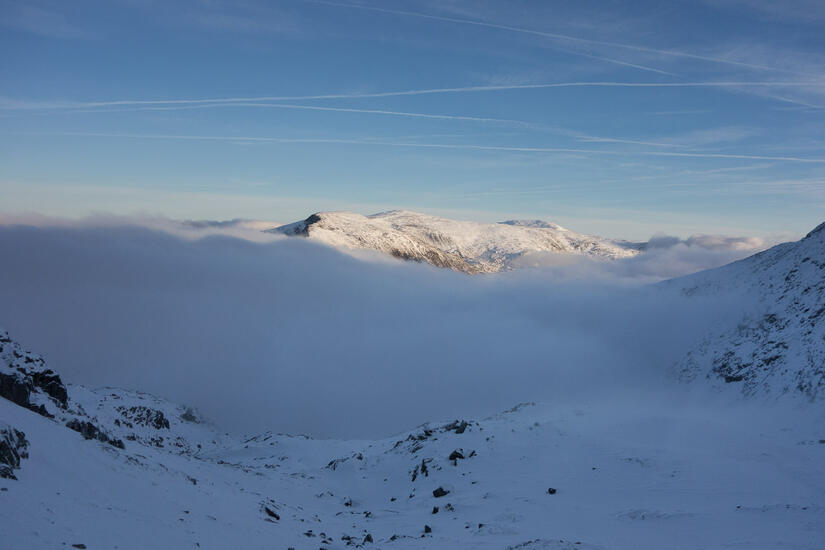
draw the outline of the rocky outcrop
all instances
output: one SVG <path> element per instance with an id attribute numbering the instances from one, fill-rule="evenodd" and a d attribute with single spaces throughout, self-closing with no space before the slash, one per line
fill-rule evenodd
<path id="1" fill-rule="evenodd" d="M 23 432 L 15 429 L 5 424 L 0 423 L 0 478 L 12 479 L 16 479 L 13 471 L 20 468 L 21 460 L 28 457 L 28 443 Z"/>
<path id="2" fill-rule="evenodd" d="M 170 424 L 162 411 L 144 406 L 134 406 L 128 407 L 119 405 L 116 409 L 120 414 L 122 418 L 114 420 L 117 423 L 123 423 L 130 427 L 137 425 L 151 427 L 158 430 L 163 429 L 170 430 Z"/>
<path id="3" fill-rule="evenodd" d="M 66 427 L 67 427 L 81 434 L 85 439 L 90 440 L 94 439 L 104 443 L 107 443 L 117 448 L 123 449 L 125 448 L 124 444 L 121 440 L 113 438 L 103 430 L 89 421 L 79 420 L 75 418 L 66 423 Z"/>
<path id="4" fill-rule="evenodd" d="M 0 329 L 0 396 L 44 416 L 51 417 L 55 416 L 49 409 L 59 408 L 65 410 L 68 402 L 68 392 L 59 375 L 47 367 L 44 360 L 40 356 L 24 350 L 15 342 L 10 339 L 6 331 Z"/>

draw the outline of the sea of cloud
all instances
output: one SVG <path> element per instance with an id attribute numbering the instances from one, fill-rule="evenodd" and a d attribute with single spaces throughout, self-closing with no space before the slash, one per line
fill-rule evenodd
<path id="1" fill-rule="evenodd" d="M 658 392 L 675 385 L 670 368 L 712 325 L 736 313 L 739 297 L 692 298 L 648 283 L 739 258 L 764 243 L 716 238 L 707 240 L 654 239 L 641 257 L 611 263 L 547 256 L 533 262 L 538 267 L 488 276 L 471 276 L 410 262 L 365 260 L 307 240 L 260 234 L 260 227 L 241 223 L 222 225 L 98 216 L 84 221 L 18 220 L 0 225 L 0 324 L 25 346 L 43 353 L 50 365 L 69 381 L 94 386 L 112 385 L 147 391 L 197 407 L 228 431 L 254 432 L 268 429 L 327 437 L 371 437 L 398 432 L 427 421 L 485 416 L 524 401 L 575 401 L 610 396 L 625 390 Z"/>

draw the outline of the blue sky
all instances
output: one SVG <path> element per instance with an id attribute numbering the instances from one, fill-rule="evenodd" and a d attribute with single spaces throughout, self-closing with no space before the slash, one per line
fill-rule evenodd
<path id="1" fill-rule="evenodd" d="M 670 233 L 802 234 L 825 219 L 825 4 L 819 1 L 726 0 L 701 2 L 580 2 L 396 1 L 334 2 L 291 0 L 263 2 L 109 0 L 104 2 L 0 1 L 0 212 L 80 216 L 93 212 L 144 213 L 190 218 L 256 218 L 288 222 L 318 210 L 347 209 L 368 213 L 391 208 L 413 209 L 459 218 L 491 221 L 520 217 L 549 219 L 578 230 L 625 238 L 645 238 L 658 231 Z"/>

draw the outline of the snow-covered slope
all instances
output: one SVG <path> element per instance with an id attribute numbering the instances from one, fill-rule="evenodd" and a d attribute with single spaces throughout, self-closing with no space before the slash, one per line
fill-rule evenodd
<path id="1" fill-rule="evenodd" d="M 715 269 L 667 282 L 663 286 L 680 288 L 687 295 L 742 294 L 742 312 L 734 326 L 713 327 L 705 341 L 683 359 L 678 366 L 682 377 L 690 379 L 701 377 L 720 383 L 739 385 L 745 394 L 760 394 L 774 396 L 801 394 L 812 400 L 825 396 L 825 224 L 821 224 L 799 242 L 785 243 L 740 261 Z"/>
<path id="2" fill-rule="evenodd" d="M 285 234 L 305 236 L 330 245 L 353 249 L 372 249 L 400 258 L 424 262 L 469 273 L 485 273 L 510 269 L 513 261 L 525 253 L 541 251 L 575 254 L 584 254 L 611 259 L 634 256 L 638 251 L 609 240 L 573 232 L 552 223 L 541 221 L 508 221 L 500 223 L 484 223 L 452 220 L 408 211 L 390 211 L 368 216 L 347 212 L 322 212 L 314 214 L 306 219 L 271 230 Z"/>
<path id="3" fill-rule="evenodd" d="M 612 549 L 781 548 L 818 549 L 825 538 L 825 446 L 816 419 L 782 419 L 770 414 L 755 422 L 751 415 L 719 414 L 711 409 L 674 407 L 674 402 L 621 402 L 569 407 L 525 404 L 481 421 L 459 420 L 429 424 L 391 438 L 372 441 L 318 440 L 267 433 L 245 438 L 221 436 L 189 410 L 147 395 L 110 388 L 98 391 L 68 385 L 65 408 L 53 377 L 54 398 L 36 383 L 46 366 L 21 372 L 18 368 L 38 359 L 4 337 L 2 371 L 30 390 L 27 398 L 55 413 L 53 418 L 0 398 L 0 458 L 11 446 L 17 452 L 13 478 L 0 479 L 0 523 L 4 548 L 216 548 L 399 548 L 603 550 Z M 92 424 L 124 443 L 116 446 L 65 428 L 64 416 Z"/>
<path id="4" fill-rule="evenodd" d="M 196 454 L 224 444 L 222 439 L 194 409 L 175 404 L 148 394 L 116 388 L 102 388 L 94 390 L 78 385 L 65 384 L 57 373 L 49 369 L 42 357 L 26 350 L 8 336 L 6 331 L 0 329 L 0 396 L 18 405 L 80 433 L 87 439 L 93 439 L 117 448 L 125 448 L 125 443 L 132 442 L 182 454 Z"/>

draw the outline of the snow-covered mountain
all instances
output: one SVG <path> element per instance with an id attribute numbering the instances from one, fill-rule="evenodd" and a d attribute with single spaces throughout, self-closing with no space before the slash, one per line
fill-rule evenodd
<path id="1" fill-rule="evenodd" d="M 629 257 L 638 254 L 638 250 L 615 241 L 573 232 L 555 224 L 543 221 L 507 221 L 500 223 L 485 223 L 452 220 L 414 212 L 395 210 L 367 216 L 350 212 L 321 212 L 311 215 L 307 219 L 270 230 L 288 235 L 307 237 L 331 245 L 351 249 L 367 249 L 379 251 L 403 259 L 423 262 L 468 273 L 488 273 L 510 269 L 514 260 L 528 252 L 553 252 L 571 254 L 583 254 L 609 259 Z"/>
<path id="2" fill-rule="evenodd" d="M 670 404 L 581 404 L 575 408 L 527 403 L 483 420 L 456 420 L 428 424 L 390 438 L 371 441 L 320 440 L 269 433 L 240 438 L 218 433 L 193 410 L 148 395 L 112 388 L 93 390 L 64 383 L 43 361 L 3 335 L 0 344 L 0 520 L 4 548 L 216 548 L 326 548 L 449 548 L 547 550 L 746 548 L 818 548 L 825 535 L 825 464 L 818 420 L 784 423 L 766 415 L 767 421 L 720 419 L 716 411 L 702 409 L 681 413 Z"/>
<path id="3" fill-rule="evenodd" d="M 678 287 L 687 295 L 741 294 L 742 312 L 734 326 L 713 327 L 706 339 L 680 362 L 678 367 L 682 376 L 687 379 L 704 378 L 720 383 L 739 385 L 744 393 L 777 396 L 800 393 L 810 399 L 822 398 L 825 393 L 825 224 L 821 224 L 798 242 L 785 243 L 729 265 L 666 282 L 665 287 Z"/>

